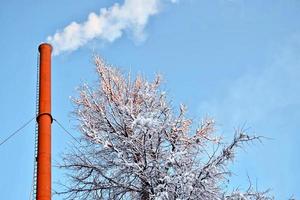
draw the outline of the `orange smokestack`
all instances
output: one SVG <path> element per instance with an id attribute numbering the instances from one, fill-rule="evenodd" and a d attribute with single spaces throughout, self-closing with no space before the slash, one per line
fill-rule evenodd
<path id="1" fill-rule="evenodd" d="M 40 57 L 40 61 L 39 88 L 39 113 L 37 117 L 38 127 L 38 143 L 37 166 L 37 200 L 51 200 L 51 124 L 53 120 L 51 114 L 51 59 L 52 45 L 44 43 L 39 46 Z"/>

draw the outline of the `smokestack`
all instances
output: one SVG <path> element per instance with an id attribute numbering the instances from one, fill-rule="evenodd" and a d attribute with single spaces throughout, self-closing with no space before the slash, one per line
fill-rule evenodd
<path id="1" fill-rule="evenodd" d="M 51 125 L 53 120 L 51 114 L 51 59 L 52 45 L 44 43 L 39 46 L 40 58 L 40 63 L 39 86 L 39 112 L 37 117 L 38 127 L 38 142 L 37 165 L 37 200 L 51 200 Z"/>

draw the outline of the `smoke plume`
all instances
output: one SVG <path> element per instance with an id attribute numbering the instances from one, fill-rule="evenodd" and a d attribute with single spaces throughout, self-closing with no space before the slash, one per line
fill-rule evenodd
<path id="1" fill-rule="evenodd" d="M 73 51 L 84 45 L 90 41 L 97 38 L 103 41 L 112 42 L 121 37 L 125 30 L 129 30 L 133 35 L 136 40 L 140 41 L 144 39 L 144 29 L 148 22 L 150 16 L 158 14 L 160 6 L 161 0 L 125 0 L 122 5 L 116 3 L 109 8 L 101 8 L 99 14 L 93 12 L 89 14 L 87 20 L 81 23 L 73 22 L 68 25 L 62 30 L 57 31 L 54 35 L 48 36 L 47 41 L 53 45 L 53 52 L 55 56 L 62 52 Z"/>

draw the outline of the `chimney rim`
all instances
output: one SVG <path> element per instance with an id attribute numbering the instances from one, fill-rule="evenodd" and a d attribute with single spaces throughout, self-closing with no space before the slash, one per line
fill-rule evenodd
<path id="1" fill-rule="evenodd" d="M 51 53 L 53 49 L 53 48 L 51 44 L 49 43 L 41 43 L 38 48 L 38 49 L 41 54 L 41 50 L 44 48 L 49 48 Z"/>

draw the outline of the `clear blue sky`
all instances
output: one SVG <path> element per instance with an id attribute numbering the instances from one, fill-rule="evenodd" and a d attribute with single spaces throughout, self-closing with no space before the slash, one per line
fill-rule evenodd
<path id="1" fill-rule="evenodd" d="M 214 117 L 218 124 L 218 133 L 223 134 L 226 140 L 230 141 L 236 128 L 246 124 L 250 132 L 272 138 L 246 147 L 246 151 L 240 150 L 233 170 L 235 174 L 232 178 L 231 185 L 246 188 L 249 174 L 253 184 L 257 184 L 260 189 L 270 188 L 277 199 L 288 199 L 291 195 L 300 199 L 300 156 L 300 136 L 299 132 L 300 106 L 300 1 L 296 0 L 180 0 L 175 3 L 165 0 L 161 0 L 159 11 L 149 17 L 142 34 L 135 35 L 131 28 L 125 27 L 119 31 L 124 33 L 107 43 L 112 34 L 89 40 L 72 51 L 62 52 L 53 58 L 53 116 L 76 135 L 79 136 L 74 127 L 74 119 L 69 115 L 73 108 L 68 96 L 76 95 L 75 88 L 84 81 L 92 82 L 96 80 L 92 57 L 93 52 L 98 52 L 110 63 L 119 67 L 125 71 L 140 72 L 151 79 L 157 71 L 164 76 L 165 83 L 164 87 L 172 98 L 174 104 L 185 103 L 190 109 L 189 115 L 197 120 L 206 115 Z M 100 8 L 108 8 L 118 1 L 100 0 L 79 1 L 65 0 L 44 1 L 22 0 L 2 0 L 0 8 L 0 97 L 0 141 L 35 115 L 35 94 L 37 47 L 42 42 L 74 21 L 81 24 L 87 20 L 89 13 L 94 12 L 98 15 Z M 34 136 L 34 122 L 0 148 L 0 199 L 11 200 L 29 199 L 32 181 Z M 60 159 L 60 155 L 64 152 L 71 140 L 57 125 L 53 123 L 53 164 Z M 53 168 L 53 182 L 63 181 L 61 170 Z M 53 188 L 60 188 L 54 184 Z M 123 0 L 118 2 L 123 5 Z"/>

